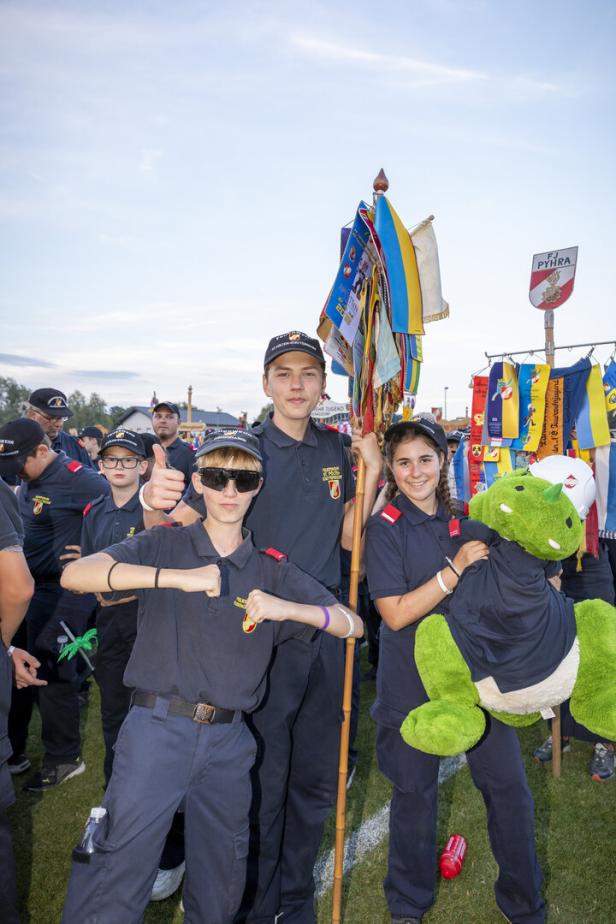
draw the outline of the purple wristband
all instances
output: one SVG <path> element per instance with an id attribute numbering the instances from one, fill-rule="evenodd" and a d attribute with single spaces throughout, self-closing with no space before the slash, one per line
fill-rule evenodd
<path id="1" fill-rule="evenodd" d="M 320 606 L 325 616 L 325 620 L 322 626 L 320 627 L 321 631 L 325 631 L 328 627 L 330 622 L 330 614 L 328 609 L 324 606 Z"/>

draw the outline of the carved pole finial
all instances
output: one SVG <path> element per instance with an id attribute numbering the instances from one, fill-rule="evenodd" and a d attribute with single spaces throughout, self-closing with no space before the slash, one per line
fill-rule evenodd
<path id="1" fill-rule="evenodd" d="M 382 167 L 373 182 L 373 189 L 376 195 L 380 195 L 386 193 L 389 187 L 389 181 Z"/>

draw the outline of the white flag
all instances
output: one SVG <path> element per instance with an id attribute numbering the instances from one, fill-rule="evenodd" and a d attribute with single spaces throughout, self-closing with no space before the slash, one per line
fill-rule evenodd
<path id="1" fill-rule="evenodd" d="M 431 219 L 427 219 L 410 231 L 412 241 L 415 251 L 421 288 L 423 323 L 439 320 L 449 316 L 449 306 L 442 296 L 440 270 L 437 244 Z"/>

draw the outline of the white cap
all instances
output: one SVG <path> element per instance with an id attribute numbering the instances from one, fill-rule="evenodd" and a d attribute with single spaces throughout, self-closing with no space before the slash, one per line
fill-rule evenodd
<path id="1" fill-rule="evenodd" d="M 568 496 L 581 519 L 585 519 L 596 497 L 596 486 L 591 467 L 581 459 L 558 455 L 553 455 L 545 458 L 530 465 L 529 470 L 532 475 L 554 484 L 562 484 L 564 493 Z"/>

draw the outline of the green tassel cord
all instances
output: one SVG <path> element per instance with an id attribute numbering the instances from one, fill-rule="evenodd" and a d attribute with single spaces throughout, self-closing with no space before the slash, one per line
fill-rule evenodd
<path id="1" fill-rule="evenodd" d="M 66 657 L 69 661 L 81 651 L 89 652 L 93 650 L 93 644 L 97 639 L 97 633 L 95 628 L 91 628 L 83 636 L 78 636 L 64 647 L 58 658 L 58 663 Z"/>

